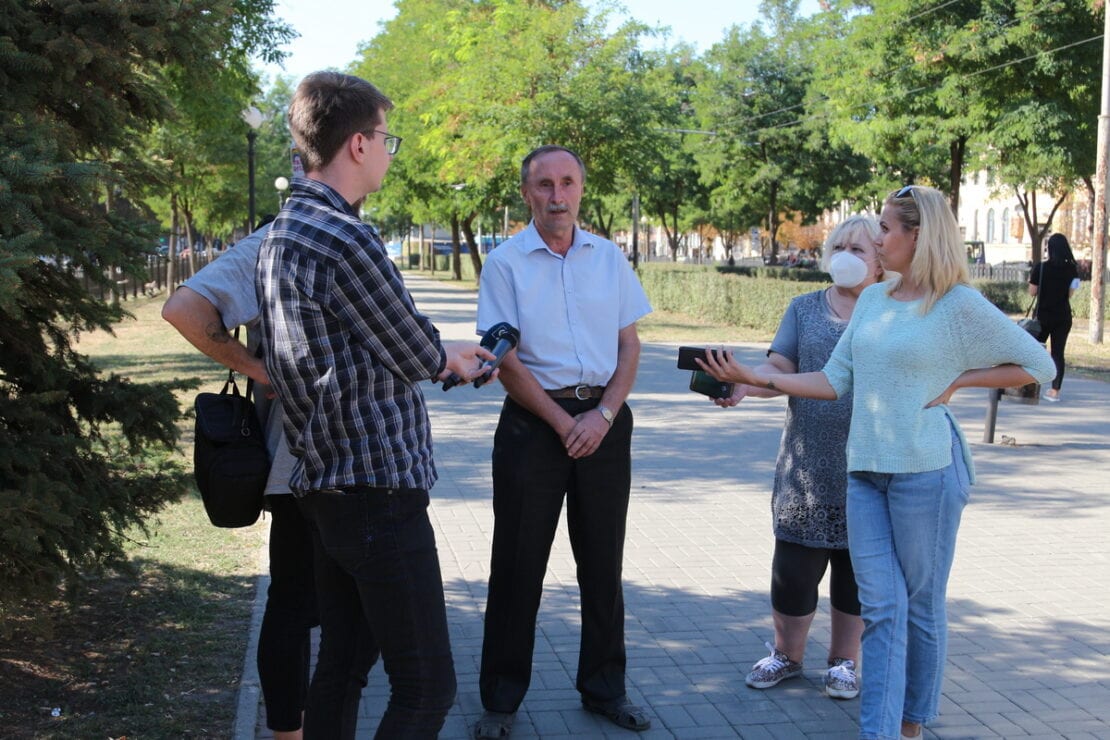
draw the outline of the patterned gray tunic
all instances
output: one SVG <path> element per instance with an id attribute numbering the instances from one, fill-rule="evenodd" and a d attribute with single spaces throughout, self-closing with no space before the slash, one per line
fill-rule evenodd
<path id="1" fill-rule="evenodd" d="M 848 548 L 845 508 L 847 475 L 846 446 L 851 415 L 851 395 L 847 394 L 835 401 L 790 398 L 776 469 L 772 501 L 774 535 L 779 539 L 812 548 L 843 549 Z M 848 324 L 833 315 L 822 290 L 796 297 L 787 309 L 770 349 L 793 361 L 800 373 L 821 371 Z"/>

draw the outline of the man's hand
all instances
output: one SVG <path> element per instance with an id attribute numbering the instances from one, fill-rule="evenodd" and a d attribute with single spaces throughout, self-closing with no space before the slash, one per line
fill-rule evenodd
<path id="1" fill-rule="evenodd" d="M 597 450 L 611 426 L 596 408 L 574 416 L 575 424 L 563 439 L 564 444 L 569 457 L 577 459 L 589 456 Z"/>
<path id="2" fill-rule="evenodd" d="M 480 375 L 481 364 L 483 360 L 496 361 L 496 356 L 487 349 L 476 343 L 459 341 L 443 343 L 447 361 L 444 370 L 437 376 L 437 380 L 446 380 L 453 373 L 461 378 L 464 382 L 469 381 Z M 487 383 L 496 379 L 499 373 L 499 369 L 493 372 Z"/>

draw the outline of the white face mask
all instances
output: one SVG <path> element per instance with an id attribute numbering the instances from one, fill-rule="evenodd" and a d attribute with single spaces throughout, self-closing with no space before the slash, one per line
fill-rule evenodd
<path id="1" fill-rule="evenodd" d="M 855 288 L 865 280 L 868 274 L 869 268 L 867 263 L 857 256 L 848 252 L 837 252 L 829 260 L 829 272 L 836 286 L 847 289 Z"/>

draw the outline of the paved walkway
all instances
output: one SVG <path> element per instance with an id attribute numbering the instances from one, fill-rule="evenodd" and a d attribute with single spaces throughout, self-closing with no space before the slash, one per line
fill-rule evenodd
<path id="1" fill-rule="evenodd" d="M 631 402 L 635 415 L 633 487 L 625 559 L 629 696 L 649 709 L 654 727 L 642 738 L 855 738 L 859 701 L 834 701 L 822 695 L 821 678 L 829 636 L 826 598 L 812 629 L 805 678 L 759 692 L 742 683 L 748 667 L 767 653 L 762 643 L 772 638 L 768 591 L 772 544 L 768 495 L 786 401 L 751 401 L 724 411 L 686 390 L 689 375 L 674 368 L 675 345 L 647 344 Z M 980 478 L 964 517 L 949 594 L 950 645 L 941 718 L 925 731 L 929 738 L 1109 738 L 1110 732 L 1110 394 L 1107 384 L 1070 377 L 1064 385 L 1064 403 L 1029 406 L 1002 402 L 995 440 L 1011 444 L 982 444 L 987 391 L 963 391 L 952 405 L 972 445 Z M 447 395 L 431 385 L 427 389 L 441 479 L 432 493 L 459 691 L 441 738 L 464 740 L 481 712 L 477 680 L 492 528 L 489 455 L 502 393 L 499 387 L 454 389 Z M 573 562 L 564 527 L 556 537 L 541 607 L 532 684 L 515 724 L 514 738 L 636 737 L 582 711 L 573 683 L 578 648 L 578 604 Z M 474 294 L 409 273 L 408 282 L 420 309 L 433 316 L 446 339 L 473 337 Z M 371 738 L 386 703 L 388 683 L 379 665 L 364 695 L 359 738 Z M 270 737 L 248 674 L 240 711 L 238 740 Z M 754 363 L 763 347 L 741 346 L 739 355 Z"/>

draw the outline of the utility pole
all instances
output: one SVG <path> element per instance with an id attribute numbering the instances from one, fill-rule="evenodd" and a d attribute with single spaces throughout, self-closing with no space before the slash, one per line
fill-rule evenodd
<path id="1" fill-rule="evenodd" d="M 632 266 L 635 271 L 639 266 L 639 221 L 640 217 L 639 208 L 639 192 L 633 194 L 632 205 Z"/>
<path id="2" fill-rule="evenodd" d="M 1107 236 L 1107 205 L 1106 198 L 1110 136 L 1110 13 L 1104 0 L 1103 5 L 1104 25 L 1101 102 L 1097 133 L 1097 157 L 1094 183 L 1095 189 L 1094 231 L 1092 249 L 1091 292 L 1089 319 L 1089 341 L 1093 344 L 1103 344 L 1105 297 L 1104 275 L 1106 270 Z"/>

